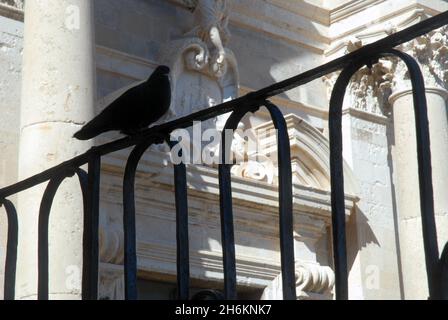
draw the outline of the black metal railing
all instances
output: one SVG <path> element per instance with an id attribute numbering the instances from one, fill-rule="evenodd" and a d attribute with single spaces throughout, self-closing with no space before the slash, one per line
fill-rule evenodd
<path id="1" fill-rule="evenodd" d="M 296 299 L 292 202 L 292 179 L 289 140 L 285 120 L 278 107 L 268 101 L 269 98 L 333 72 L 342 70 L 333 90 L 330 102 L 329 128 L 330 142 L 331 190 L 334 262 L 336 278 L 336 299 L 348 299 L 348 274 L 347 265 L 342 147 L 342 106 L 346 89 L 353 74 L 365 65 L 370 66 L 382 57 L 393 56 L 401 59 L 408 67 L 413 89 L 417 136 L 417 147 L 423 238 L 430 298 L 437 299 L 448 295 L 441 289 L 441 261 L 448 260 L 448 250 L 443 251 L 445 256 L 439 257 L 434 214 L 429 133 L 424 81 L 419 64 L 410 56 L 393 48 L 448 23 L 448 12 L 444 12 L 326 64 L 296 76 L 236 99 L 164 124 L 150 128 L 137 135 L 114 141 L 91 149 L 85 153 L 32 177 L 0 190 L 0 202 L 6 210 L 8 221 L 8 237 L 5 273 L 4 299 L 14 299 L 18 235 L 18 217 L 14 206 L 8 198 L 27 189 L 49 181 L 42 199 L 39 215 L 38 250 L 38 299 L 48 299 L 48 223 L 53 199 L 60 185 L 66 178 L 77 175 L 80 182 L 84 204 L 84 216 L 82 298 L 94 300 L 98 297 L 98 227 L 101 156 L 130 147 L 134 147 L 127 161 L 123 184 L 125 256 L 125 299 L 137 299 L 137 265 L 134 186 L 137 166 L 145 151 L 153 144 L 167 143 L 173 145 L 169 138 L 171 131 L 192 126 L 194 121 L 203 121 L 231 112 L 225 128 L 235 130 L 241 119 L 249 112 L 256 112 L 261 106 L 267 108 L 277 130 L 279 169 L 279 229 L 283 291 L 284 299 Z M 221 163 L 219 169 L 221 228 L 223 255 L 225 299 L 237 299 L 236 266 L 230 166 L 227 160 L 230 145 L 223 133 L 221 144 Z M 178 299 L 185 300 L 189 298 L 188 208 L 186 168 L 184 164 L 174 165 L 177 239 L 177 271 Z M 87 173 L 79 168 L 88 163 Z"/>

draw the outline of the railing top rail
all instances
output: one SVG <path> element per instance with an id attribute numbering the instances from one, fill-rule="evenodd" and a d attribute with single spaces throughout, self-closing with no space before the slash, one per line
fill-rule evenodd
<path id="1" fill-rule="evenodd" d="M 80 155 L 36 175 L 0 190 L 0 201 L 12 195 L 33 187 L 60 175 L 70 176 L 75 173 L 75 169 L 85 164 L 93 157 L 101 156 L 136 145 L 156 135 L 163 134 L 167 135 L 174 130 L 191 126 L 194 121 L 204 121 L 235 110 L 242 107 L 251 108 L 261 106 L 266 99 L 317 79 L 325 75 L 342 69 L 354 61 L 381 53 L 440 27 L 448 24 L 448 10 L 436 16 L 432 17 L 399 32 L 393 34 L 378 41 L 363 47 L 358 50 L 298 75 L 279 82 L 241 97 L 163 124 L 146 129 L 137 135 L 121 139 L 95 147 Z"/>

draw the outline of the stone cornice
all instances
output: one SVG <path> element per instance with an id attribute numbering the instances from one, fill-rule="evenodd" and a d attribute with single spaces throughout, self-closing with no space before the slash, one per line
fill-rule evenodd
<path id="1" fill-rule="evenodd" d="M 293 4 L 288 0 L 266 0 L 262 6 L 248 7 L 243 0 L 236 0 L 234 13 L 231 18 L 231 22 L 244 28 L 258 31 L 294 44 L 303 46 L 317 53 L 325 52 L 329 55 L 328 46 L 365 30 L 365 25 L 358 26 L 354 25 L 344 29 L 343 33 L 331 36 L 330 26 L 351 17 L 367 8 L 387 2 L 386 0 L 351 0 L 335 7 L 323 7 L 305 2 L 298 2 Z M 434 15 L 441 12 L 438 7 L 443 9 L 443 5 L 429 3 L 425 0 L 416 0 L 415 2 L 398 8 L 374 20 L 378 25 L 417 9 L 423 9 L 428 15 Z M 23 21 L 23 10 L 0 2 L 0 15 L 21 21 Z M 173 3 L 181 5 L 182 0 L 169 0 Z M 331 45 L 330 52 L 336 46 Z M 307 25 L 307 20 L 313 23 Z"/>
<path id="2" fill-rule="evenodd" d="M 289 1 L 282 0 L 260 1 L 255 5 L 245 0 L 232 0 L 232 12 L 230 16 L 230 23 L 235 26 L 265 34 L 277 40 L 282 40 L 308 49 L 317 53 L 322 53 L 328 44 L 328 40 L 326 35 L 328 27 L 328 15 L 325 10 L 309 3 L 299 2 L 294 3 L 294 7 Z M 183 0 L 169 0 L 174 4 L 182 6 L 187 10 Z"/>
<path id="3" fill-rule="evenodd" d="M 240 27 L 256 31 L 309 49 L 317 53 L 328 50 L 330 44 L 332 49 L 335 43 L 349 37 L 389 21 L 395 20 L 412 12 L 417 9 L 422 9 L 427 14 L 432 16 L 447 9 L 448 5 L 440 1 L 435 3 L 424 0 L 416 0 L 412 2 L 405 0 L 395 0 L 393 9 L 389 0 L 363 0 L 337 1 L 330 1 L 321 6 L 303 1 L 275 0 L 265 0 L 260 5 L 254 6 L 243 0 L 234 0 L 233 11 L 231 18 L 231 23 Z M 373 10 L 378 13 L 372 16 L 367 25 L 364 19 L 355 16 L 362 14 L 366 10 Z M 169 0 L 179 5 L 183 0 Z"/>
<path id="4" fill-rule="evenodd" d="M 354 14 L 364 10 L 368 7 L 387 1 L 388 0 L 350 0 L 334 8 L 329 9 L 328 13 L 329 15 L 329 20 L 330 24 L 334 23 L 341 20 L 348 18 Z"/>

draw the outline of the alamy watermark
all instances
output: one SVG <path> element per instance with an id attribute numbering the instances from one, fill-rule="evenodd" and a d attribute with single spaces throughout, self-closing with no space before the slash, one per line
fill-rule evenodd
<path id="1" fill-rule="evenodd" d="M 256 161 L 262 156 L 264 162 L 267 158 L 274 161 L 277 153 L 271 154 L 265 150 L 265 145 L 261 143 L 258 137 L 253 130 L 249 130 L 235 129 L 237 130 L 226 129 L 222 131 L 215 129 L 210 129 L 202 130 L 202 122 L 198 121 L 193 123 L 192 130 L 184 129 L 179 129 L 172 132 L 170 138 L 173 145 L 170 152 L 171 162 L 175 165 L 182 164 L 199 164 L 212 165 L 227 164 L 229 165 L 238 164 L 250 161 Z M 269 139 L 277 140 L 277 130 L 273 129 L 262 133 L 264 140 Z M 225 150 L 225 157 L 224 157 L 221 150 Z"/>

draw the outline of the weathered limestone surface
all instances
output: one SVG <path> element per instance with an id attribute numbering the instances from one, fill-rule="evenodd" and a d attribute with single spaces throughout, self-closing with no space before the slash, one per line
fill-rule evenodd
<path id="1" fill-rule="evenodd" d="M 401 245 L 405 298 L 410 299 L 424 299 L 428 294 L 422 235 L 422 222 L 420 210 L 418 173 L 418 166 L 416 156 L 416 141 L 414 113 L 412 109 L 413 99 L 411 90 L 405 91 L 398 91 L 391 96 L 395 128 L 395 137 L 394 150 L 398 200 L 400 241 Z M 446 101 L 448 94 L 446 90 L 439 88 L 426 88 L 426 93 L 428 104 L 428 113 L 430 133 L 434 196 L 436 220 L 438 235 L 439 252 L 441 253 L 448 239 L 447 231 L 448 223 L 448 207 L 446 194 L 447 172 L 444 165 L 448 152 L 448 120 Z"/>
<path id="2" fill-rule="evenodd" d="M 22 179 L 55 165 L 84 151 L 90 146 L 91 142 L 80 142 L 72 139 L 72 134 L 94 115 L 95 79 L 94 80 L 92 12 L 90 1 L 77 1 L 52 0 L 48 1 L 27 1 L 25 9 L 26 20 L 25 27 L 25 41 L 23 57 L 23 78 L 22 85 L 20 154 L 19 159 L 19 178 Z M 80 297 L 80 283 L 82 256 L 82 201 L 79 187 L 75 178 L 65 181 L 54 201 L 50 222 L 50 291 L 50 298 L 63 299 L 75 299 Z M 36 297 L 37 271 L 37 215 L 44 185 L 21 194 L 19 198 L 20 219 L 19 223 L 20 233 L 19 255 L 17 281 L 17 299 L 32 299 Z"/>

